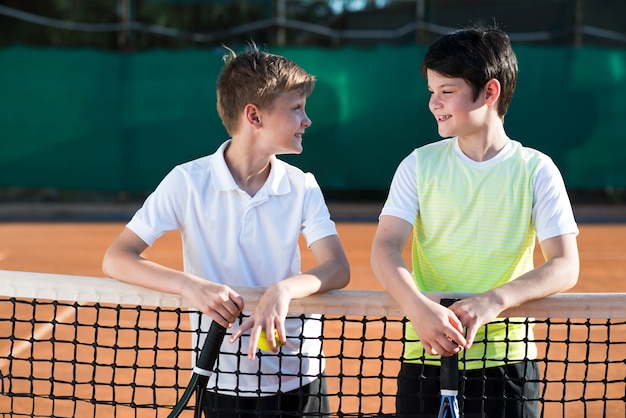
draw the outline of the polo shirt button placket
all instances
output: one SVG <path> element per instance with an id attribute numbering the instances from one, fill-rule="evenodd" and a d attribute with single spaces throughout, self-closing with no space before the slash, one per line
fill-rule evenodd
<path id="1" fill-rule="evenodd" d="M 242 229 L 241 231 L 242 237 L 251 237 L 253 234 L 253 225 L 254 207 L 250 204 L 246 209 L 243 214 L 242 221 Z"/>

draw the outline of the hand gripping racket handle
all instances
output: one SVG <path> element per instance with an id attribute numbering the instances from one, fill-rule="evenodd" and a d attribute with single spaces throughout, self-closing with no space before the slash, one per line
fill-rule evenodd
<path id="1" fill-rule="evenodd" d="M 226 329 L 215 321 L 213 321 L 206 337 L 204 344 L 193 371 L 198 374 L 206 376 L 210 376 L 212 372 L 215 362 L 219 354 L 220 347 L 226 333 Z"/>
<path id="2" fill-rule="evenodd" d="M 441 370 L 440 385 L 441 389 L 456 391 L 458 390 L 458 353 L 448 357 L 441 357 Z M 441 305 L 448 307 L 459 299 L 442 298 L 440 302 Z"/>

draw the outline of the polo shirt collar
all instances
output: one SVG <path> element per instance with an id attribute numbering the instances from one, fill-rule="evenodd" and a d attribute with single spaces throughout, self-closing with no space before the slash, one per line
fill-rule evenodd
<path id="1" fill-rule="evenodd" d="M 218 148 L 215 153 L 210 156 L 211 162 L 212 180 L 215 188 L 221 191 L 236 190 L 240 190 L 228 168 L 225 161 L 224 153 L 231 140 L 229 139 Z M 290 187 L 284 162 L 273 156 L 271 158 L 271 170 L 268 178 L 262 188 L 266 190 L 269 195 L 280 195 L 289 193 Z"/>

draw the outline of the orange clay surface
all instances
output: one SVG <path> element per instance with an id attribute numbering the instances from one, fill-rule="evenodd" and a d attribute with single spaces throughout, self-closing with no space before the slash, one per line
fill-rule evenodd
<path id="1" fill-rule="evenodd" d="M 87 223 L 83 222 L 69 223 L 58 222 L 46 223 L 0 223 L 0 269 L 93 276 L 102 276 L 101 267 L 102 256 L 108 245 L 122 229 L 125 224 L 117 222 Z M 578 242 L 581 260 L 581 272 L 578 284 L 571 291 L 578 292 L 626 292 L 626 224 L 581 224 Z M 371 271 L 369 264 L 370 245 L 375 231 L 376 223 L 338 223 L 338 230 L 352 268 L 352 279 L 348 289 L 378 290 L 382 288 Z M 177 233 L 168 233 L 146 251 L 145 256 L 175 268 L 182 268 L 180 241 Z M 303 248 L 303 269 L 313 262 L 311 254 Z M 541 254 L 537 249 L 536 260 L 541 261 Z"/>

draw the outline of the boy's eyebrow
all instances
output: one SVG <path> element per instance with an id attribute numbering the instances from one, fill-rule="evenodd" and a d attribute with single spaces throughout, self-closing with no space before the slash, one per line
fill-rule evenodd
<path id="1" fill-rule="evenodd" d="M 454 87 L 458 87 L 458 84 L 451 82 L 449 83 L 444 83 L 434 86 L 434 88 L 439 88 Z M 428 84 L 428 88 L 431 88 L 432 90 L 433 86 L 429 84 Z"/>

